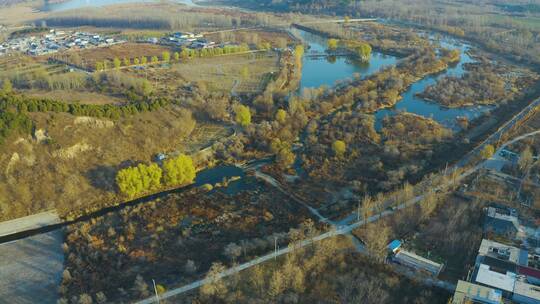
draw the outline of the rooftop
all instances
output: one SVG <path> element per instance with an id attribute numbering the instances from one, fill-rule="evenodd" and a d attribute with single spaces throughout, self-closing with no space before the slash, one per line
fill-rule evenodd
<path id="1" fill-rule="evenodd" d="M 443 269 L 443 265 L 422 257 L 414 253 L 403 250 L 401 250 L 394 256 L 398 261 L 402 263 L 416 268 L 425 270 L 436 275 Z"/>
<path id="2" fill-rule="evenodd" d="M 498 290 L 468 282 L 459 280 L 457 285 L 453 299 L 452 304 L 461 304 L 468 303 L 467 300 L 471 300 L 480 301 L 483 303 L 495 304 L 502 303 L 502 292 Z"/>
<path id="3" fill-rule="evenodd" d="M 491 256 L 502 260 L 506 260 L 519 265 L 526 266 L 528 262 L 528 255 L 527 251 L 511 246 L 485 239 L 483 239 L 479 248 L 478 253 L 485 256 Z"/>
<path id="4" fill-rule="evenodd" d="M 491 270 L 489 265 L 481 264 L 478 270 L 475 281 L 479 283 L 506 291 L 511 292 L 513 291 L 515 282 L 516 281 L 516 277 L 515 273 L 510 272 L 502 273 L 495 271 Z"/>
<path id="5" fill-rule="evenodd" d="M 514 290 L 514 294 L 522 296 L 540 301 L 540 287 L 533 285 L 527 283 L 519 280 L 518 279 L 515 283 Z"/>

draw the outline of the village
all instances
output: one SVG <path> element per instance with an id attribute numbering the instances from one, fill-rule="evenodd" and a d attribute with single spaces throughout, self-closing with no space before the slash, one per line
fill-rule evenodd
<path id="1" fill-rule="evenodd" d="M 112 46 L 128 42 L 125 40 L 117 39 L 110 36 L 93 33 L 73 31 L 69 31 L 54 29 L 50 29 L 46 34 L 39 36 L 33 35 L 11 38 L 0 45 L 0 56 L 15 52 L 22 53 L 33 56 L 37 56 L 51 54 L 61 51 L 72 50 L 78 50 Z M 184 32 L 176 32 L 161 38 L 153 37 L 139 40 L 140 43 L 149 43 L 179 48 L 186 48 L 198 50 L 237 45 L 228 42 L 219 44 L 204 38 L 202 34 L 198 33 Z"/>
<path id="2" fill-rule="evenodd" d="M 510 300 L 516 303 L 532 304 L 540 302 L 540 248 L 538 244 L 540 232 L 539 228 L 520 220 L 515 209 L 502 206 L 493 205 L 486 208 L 483 220 L 484 237 L 481 242 L 474 265 L 469 269 L 466 280 L 458 280 L 452 304 L 463 304 L 475 301 L 474 303 L 505 303 Z M 390 261 L 433 276 L 437 277 L 443 269 L 444 265 L 425 258 L 403 249 L 404 244 L 398 240 L 394 240 L 388 246 Z"/>
<path id="3" fill-rule="evenodd" d="M 0 55 L 4 55 L 13 52 L 21 52 L 29 55 L 36 56 L 55 53 L 59 51 L 74 49 L 74 50 L 98 47 L 104 47 L 124 43 L 125 41 L 113 39 L 115 38 L 84 32 L 75 32 L 52 29 L 46 34 L 38 37 L 31 35 L 33 36 L 18 37 L 7 41 L 0 45 Z"/>

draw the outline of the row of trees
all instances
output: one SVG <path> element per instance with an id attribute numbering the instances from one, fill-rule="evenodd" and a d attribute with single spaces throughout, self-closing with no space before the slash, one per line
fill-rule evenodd
<path id="1" fill-rule="evenodd" d="M 95 71 L 104 71 L 112 68 L 117 69 L 134 65 L 142 65 L 163 63 L 167 63 L 171 62 L 171 53 L 167 51 L 162 52 L 161 57 L 155 55 L 151 56 L 143 56 L 140 58 L 125 58 L 121 59 L 116 57 L 111 61 L 107 60 L 95 62 Z M 181 52 L 174 52 L 172 55 L 172 59 L 177 62 L 191 58 L 202 57 L 208 57 L 231 54 L 250 51 L 248 44 L 243 44 L 238 46 L 234 45 L 227 46 L 216 48 L 207 48 L 199 49 L 183 48 Z M 259 49 L 263 50 L 267 50 L 271 48 L 270 43 L 260 44 Z"/>
<path id="2" fill-rule="evenodd" d="M 180 153 L 178 157 L 172 158 L 165 161 L 162 168 L 155 163 L 149 165 L 141 164 L 134 167 L 129 167 L 118 171 L 116 178 L 117 186 L 121 193 L 131 198 L 141 194 L 157 190 L 161 188 L 163 184 L 167 186 L 174 186 L 192 183 L 196 175 L 196 170 L 191 157 Z"/>

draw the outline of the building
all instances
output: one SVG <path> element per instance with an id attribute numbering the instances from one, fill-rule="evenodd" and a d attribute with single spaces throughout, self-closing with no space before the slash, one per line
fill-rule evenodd
<path id="1" fill-rule="evenodd" d="M 515 302 L 521 304 L 536 304 L 540 303 L 540 287 L 531 284 L 525 283 L 527 282 L 518 279 L 515 283 L 512 299 Z"/>
<path id="2" fill-rule="evenodd" d="M 476 303 L 491 304 L 498 304 L 502 303 L 502 292 L 496 289 L 491 288 L 479 285 L 464 281 L 459 280 L 452 300 L 452 304 L 464 304 L 472 302 Z"/>
<path id="3" fill-rule="evenodd" d="M 496 258 L 502 260 L 508 261 L 518 265 L 527 266 L 528 260 L 528 252 L 525 250 L 511 246 L 500 243 L 486 239 L 483 239 L 480 246 L 478 251 L 479 255 L 484 256 L 488 256 Z"/>
<path id="4" fill-rule="evenodd" d="M 488 261 L 484 261 L 484 263 L 480 264 L 476 270 L 474 282 L 491 288 L 495 288 L 502 291 L 505 297 L 510 297 L 513 291 L 514 286 L 516 279 L 516 273 L 511 268 L 510 263 L 506 263 L 502 261 L 495 261 L 496 259 Z M 490 259 L 488 256 L 486 259 Z"/>
<path id="5" fill-rule="evenodd" d="M 442 270 L 444 266 L 443 264 L 440 264 L 407 251 L 403 250 L 400 250 L 394 255 L 393 260 L 399 264 L 413 268 L 417 270 L 423 271 L 428 273 L 434 276 L 438 276 L 438 275 Z"/>

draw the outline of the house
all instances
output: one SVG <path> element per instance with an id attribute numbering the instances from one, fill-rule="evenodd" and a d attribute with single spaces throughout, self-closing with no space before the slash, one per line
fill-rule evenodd
<path id="1" fill-rule="evenodd" d="M 498 304 L 502 303 L 502 292 L 499 290 L 487 287 L 464 281 L 459 280 L 452 300 L 452 304 L 462 304 L 471 303 Z"/>
<path id="2" fill-rule="evenodd" d="M 399 264 L 413 268 L 417 270 L 423 271 L 435 276 L 437 276 L 442 270 L 444 266 L 443 264 L 440 264 L 430 260 L 422 257 L 414 253 L 403 250 L 400 250 L 394 255 L 393 260 Z"/>
<path id="3" fill-rule="evenodd" d="M 484 224 L 484 231 L 493 233 L 504 236 L 510 239 L 514 239 L 519 231 L 519 222 L 517 216 L 510 211 L 494 207 L 488 207 L 486 216 Z"/>

